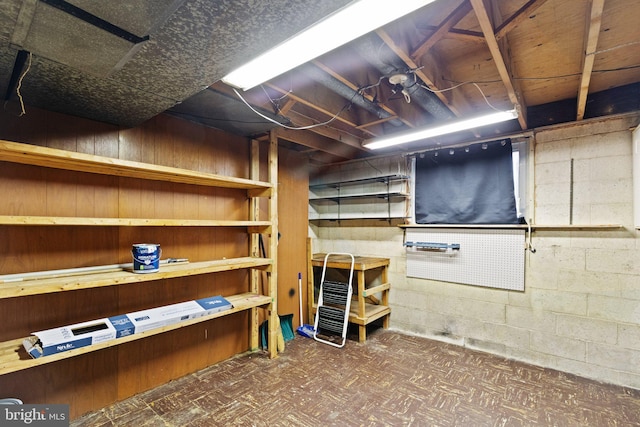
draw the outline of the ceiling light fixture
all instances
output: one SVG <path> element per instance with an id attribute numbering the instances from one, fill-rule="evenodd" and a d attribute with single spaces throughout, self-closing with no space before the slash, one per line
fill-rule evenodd
<path id="1" fill-rule="evenodd" d="M 363 144 L 364 147 L 371 149 L 379 149 L 443 135 L 506 121 L 518 118 L 517 109 L 507 111 L 503 111 L 473 118 L 456 121 L 438 126 L 419 129 L 414 129 L 408 132 L 404 132 L 380 138 L 373 139 Z"/>
<path id="2" fill-rule="evenodd" d="M 436 0 L 405 0 L 394 2 L 391 8 L 388 0 L 359 0 L 352 2 L 284 42 L 243 65 L 222 78 L 223 82 L 232 86 L 246 90 L 256 86 L 355 39 L 416 10 Z"/>

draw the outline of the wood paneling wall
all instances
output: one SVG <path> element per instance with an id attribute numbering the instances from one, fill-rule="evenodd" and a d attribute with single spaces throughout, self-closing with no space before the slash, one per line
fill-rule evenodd
<path id="1" fill-rule="evenodd" d="M 18 397 L 29 403 L 69 403 L 72 418 L 179 377 L 249 349 L 248 312 L 242 312 L 144 339 L 18 372 L 0 376 L 1 397 Z M 0 162 L 0 215 L 45 215 L 66 216 L 246 219 L 249 214 L 246 193 L 231 189 L 208 188 L 56 170 L 24 165 Z M 249 177 L 249 140 L 162 114 L 135 128 L 127 129 L 28 107 L 27 115 L 20 117 L 0 112 L 0 139 L 245 178 Z M 170 227 L 132 227 L 0 226 L 0 274 L 131 262 L 131 244 L 145 242 L 161 243 L 164 257 L 183 257 L 198 261 L 248 255 L 249 238 L 242 228 Z M 241 270 L 206 275 L 120 286 L 0 300 L 0 341 L 22 337 L 34 331 L 206 296 L 235 294 L 249 290 L 249 272 Z M 306 272 L 305 240 L 306 236 L 307 182 L 306 161 L 295 154 L 283 155 L 280 171 L 288 190 L 280 194 L 282 238 L 280 248 L 292 262 L 279 263 L 287 279 L 286 290 L 290 289 L 288 267 Z M 283 303 L 287 312 L 297 312 L 297 301 L 294 309 Z"/>

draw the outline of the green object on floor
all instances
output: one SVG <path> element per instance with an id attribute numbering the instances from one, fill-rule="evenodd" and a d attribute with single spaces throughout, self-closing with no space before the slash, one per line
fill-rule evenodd
<path id="1" fill-rule="evenodd" d="M 294 334 L 293 326 L 292 324 L 293 314 L 288 314 L 280 316 L 280 321 L 282 334 L 285 342 L 288 342 L 294 339 L 295 335 Z"/>
<path id="2" fill-rule="evenodd" d="M 289 315 L 279 316 L 281 333 L 285 343 L 286 342 L 291 341 L 294 337 L 292 322 L 293 314 L 287 314 Z M 260 342 L 260 348 L 264 350 L 268 348 L 268 340 L 267 336 L 268 326 L 268 319 L 262 322 L 259 328 Z"/>

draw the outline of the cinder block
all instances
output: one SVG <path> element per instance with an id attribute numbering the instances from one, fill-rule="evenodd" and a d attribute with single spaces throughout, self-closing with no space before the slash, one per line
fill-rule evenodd
<path id="1" fill-rule="evenodd" d="M 535 158 L 536 166 L 545 163 L 555 163 L 561 161 L 569 161 L 571 157 L 566 141 L 554 141 L 544 142 L 541 134 L 536 135 Z"/>
<path id="2" fill-rule="evenodd" d="M 608 320 L 616 322 L 640 325 L 640 302 L 637 300 L 631 300 L 623 298 L 603 296 L 599 295 L 588 295 L 588 315 L 591 317 L 604 320 Z"/>
<path id="3" fill-rule="evenodd" d="M 607 344 L 616 344 L 618 340 L 618 325 L 614 322 L 593 319 L 591 318 L 576 316 L 558 315 L 556 320 L 557 324 L 556 331 L 557 335 L 593 342 Z"/>
<path id="4" fill-rule="evenodd" d="M 597 203 L 591 205 L 591 223 L 596 224 L 617 224 L 628 225 L 630 228 L 633 224 L 633 204 L 629 201 L 633 200 L 631 195 L 626 202 L 616 203 L 597 204 Z"/>
<path id="5" fill-rule="evenodd" d="M 627 131 L 622 132 L 612 132 L 595 134 L 578 138 L 573 138 L 571 142 L 571 154 L 573 158 L 580 159 L 606 158 L 613 156 L 631 156 L 631 134 Z"/>
<path id="6" fill-rule="evenodd" d="M 545 184 L 536 184 L 535 192 L 536 208 L 536 214 L 538 214 L 537 210 L 550 205 L 568 205 L 570 201 L 570 190 L 571 190 L 569 181 L 564 182 L 557 182 Z"/>
<path id="7" fill-rule="evenodd" d="M 527 291 L 528 283 L 528 277 L 525 281 L 525 292 L 520 292 L 512 291 L 508 293 L 508 299 L 507 308 L 511 307 L 522 308 L 531 308 L 531 303 L 530 292 Z"/>
<path id="8" fill-rule="evenodd" d="M 480 322 L 501 323 L 505 323 L 506 318 L 505 313 L 505 304 L 501 304 L 485 301 L 481 301 L 450 297 L 445 299 L 447 313 L 453 314 L 465 318 L 470 318 Z"/>
<path id="9" fill-rule="evenodd" d="M 556 327 L 556 317 L 553 313 L 539 310 L 535 311 L 527 308 L 508 306 L 506 312 L 507 325 L 518 328 L 548 332 L 555 331 Z"/>
<path id="10" fill-rule="evenodd" d="M 545 311 L 559 313 L 579 315 L 587 315 L 587 294 L 547 290 L 542 290 L 534 289 L 532 292 L 532 306 L 533 310 Z"/>
<path id="11" fill-rule="evenodd" d="M 618 345 L 623 348 L 632 349 L 640 351 L 640 325 L 618 324 Z"/>
<path id="12" fill-rule="evenodd" d="M 629 179 L 632 175 L 632 154 L 629 150 L 629 152 L 619 156 L 612 156 L 612 155 L 594 158 L 587 160 L 589 166 L 588 169 L 588 180 L 597 182 L 604 181 L 611 181 L 621 179 Z M 625 141 L 625 146 L 627 143 L 630 148 L 630 141 Z M 627 152 L 627 147 L 622 148 Z"/>
<path id="13" fill-rule="evenodd" d="M 639 277 L 635 275 L 618 275 L 620 293 L 619 296 L 624 299 L 640 301 L 640 287 L 638 284 Z"/>
<path id="14" fill-rule="evenodd" d="M 519 348 L 528 350 L 530 346 L 530 330 L 523 328 L 515 327 L 508 325 L 501 324 L 483 323 L 484 329 L 483 339 L 490 342 L 499 343 L 506 347 Z"/>
<path id="15" fill-rule="evenodd" d="M 565 201 L 566 202 L 553 204 L 547 202 L 545 203 L 540 203 L 536 202 L 535 211 L 535 224 L 569 224 L 569 203 Z"/>
<path id="16" fill-rule="evenodd" d="M 556 162 L 542 163 L 537 165 L 535 171 L 535 182 L 536 186 L 547 185 L 552 185 L 560 183 L 570 183 L 571 173 L 570 163 L 569 159 L 561 162 L 557 161 Z"/>
<path id="17" fill-rule="evenodd" d="M 530 349 L 532 350 L 564 358 L 582 361 L 586 361 L 586 343 L 580 340 L 557 336 L 551 331 L 531 331 Z"/>
<path id="18" fill-rule="evenodd" d="M 638 375 L 640 374 L 640 350 L 628 349 L 616 346 L 593 343 L 588 344 L 587 358 L 588 362 L 593 364 L 626 372 Z"/>
<path id="19" fill-rule="evenodd" d="M 468 348 L 477 350 L 482 351 L 493 354 L 504 354 L 507 346 L 501 343 L 491 341 L 481 340 L 473 338 L 466 338 L 464 346 Z"/>
<path id="20" fill-rule="evenodd" d="M 558 273 L 558 283 L 562 286 L 560 290 L 564 291 L 591 294 L 595 294 L 615 297 L 620 295 L 619 284 L 619 275 L 612 273 L 604 273 L 573 270 L 560 270 Z"/>
<path id="21" fill-rule="evenodd" d="M 581 204 L 582 197 L 586 194 L 590 203 L 595 204 L 611 204 L 626 203 L 630 201 L 633 194 L 631 176 L 621 179 L 606 181 L 591 181 L 583 185 L 578 183 L 574 187 L 574 201 Z"/>
<path id="22" fill-rule="evenodd" d="M 618 273 L 640 275 L 640 258 L 636 250 L 615 250 L 593 249 L 588 249 L 586 253 L 586 269 L 590 271 Z"/>

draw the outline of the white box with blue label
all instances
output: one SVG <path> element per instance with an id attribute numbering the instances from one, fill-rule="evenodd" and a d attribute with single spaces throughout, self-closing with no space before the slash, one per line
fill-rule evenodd
<path id="1" fill-rule="evenodd" d="M 233 307 L 229 301 L 219 295 L 205 298 L 153 308 L 116 316 L 32 333 L 33 337 L 29 337 L 23 341 L 24 347 L 32 357 L 36 358 L 91 345 L 159 328 L 165 326 L 227 310 Z"/>

